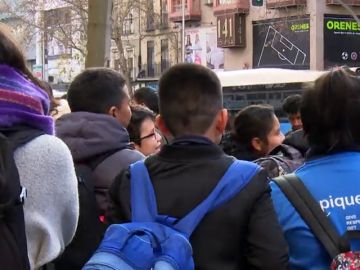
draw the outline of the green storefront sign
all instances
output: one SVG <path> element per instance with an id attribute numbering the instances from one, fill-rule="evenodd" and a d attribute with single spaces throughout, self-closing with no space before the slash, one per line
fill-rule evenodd
<path id="1" fill-rule="evenodd" d="M 328 20 L 326 23 L 326 28 L 329 30 L 333 30 L 350 31 L 360 31 L 360 26 L 356 21 L 332 20 Z"/>
<path id="2" fill-rule="evenodd" d="M 360 66 L 360 26 L 353 17 L 345 15 L 333 15 L 325 14 L 324 17 L 324 65 L 325 69 L 327 69 L 336 66 L 340 66 L 345 65 L 352 67 Z"/>

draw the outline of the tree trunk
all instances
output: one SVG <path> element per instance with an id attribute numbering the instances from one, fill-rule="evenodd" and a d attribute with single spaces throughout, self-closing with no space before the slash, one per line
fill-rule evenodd
<path id="1" fill-rule="evenodd" d="M 86 68 L 91 67 L 101 67 L 106 66 L 106 57 L 110 48 L 111 29 L 110 16 L 111 16 L 112 0 L 89 0 L 88 11 L 88 32 L 87 51 L 87 55 L 85 64 Z"/>

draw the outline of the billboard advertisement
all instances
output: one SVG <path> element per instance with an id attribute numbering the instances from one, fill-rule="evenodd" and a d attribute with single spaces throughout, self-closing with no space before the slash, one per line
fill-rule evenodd
<path id="1" fill-rule="evenodd" d="M 303 17 L 291 17 L 275 19 L 263 21 L 257 21 L 253 23 L 253 68 L 278 68 L 301 69 L 310 69 L 310 20 L 308 16 Z"/>
<path id="2" fill-rule="evenodd" d="M 346 65 L 350 67 L 360 66 L 360 26 L 351 16 L 341 15 L 334 15 L 324 14 L 324 68 L 327 69 L 336 66 Z"/>
<path id="3" fill-rule="evenodd" d="M 190 63 L 194 63 L 206 66 L 212 69 L 216 70 L 220 70 L 224 68 L 224 50 L 217 47 L 217 32 L 216 27 L 205 27 L 201 28 L 186 29 L 185 34 L 185 57 L 184 61 Z"/>
<path id="4" fill-rule="evenodd" d="M 42 65 L 33 65 L 32 70 L 33 75 L 37 78 L 41 80 L 43 79 L 43 69 Z"/>

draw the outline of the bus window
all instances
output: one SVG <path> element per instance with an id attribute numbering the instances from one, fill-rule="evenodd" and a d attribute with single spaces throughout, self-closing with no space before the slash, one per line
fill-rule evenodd
<path id="1" fill-rule="evenodd" d="M 282 99 L 282 93 L 280 92 L 270 92 L 268 95 L 269 99 L 280 100 Z"/>
<path id="2" fill-rule="evenodd" d="M 269 104 L 273 106 L 276 112 L 282 112 L 281 107 L 283 99 L 292 94 L 301 94 L 304 83 L 312 82 L 324 73 L 323 71 L 294 70 L 280 69 L 274 69 L 262 68 L 264 69 L 259 69 L 232 71 L 226 71 L 217 73 L 223 88 L 224 98 L 224 107 L 230 110 L 235 111 L 239 110 L 248 105 L 253 104 Z M 231 93 L 232 95 L 231 101 L 226 97 Z"/>
<path id="3" fill-rule="evenodd" d="M 243 100 L 246 98 L 242 95 L 239 95 L 239 94 L 235 96 L 235 99 L 238 100 Z"/>

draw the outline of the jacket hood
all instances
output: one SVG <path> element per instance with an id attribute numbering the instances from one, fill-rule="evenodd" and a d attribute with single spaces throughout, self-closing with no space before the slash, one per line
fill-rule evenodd
<path id="1" fill-rule="evenodd" d="M 85 112 L 76 112 L 64 115 L 56 121 L 56 135 L 60 138 L 67 144 L 71 152 L 75 162 L 84 161 L 94 157 L 102 155 L 111 152 L 115 152 L 126 148 L 131 149 L 128 132 L 117 120 L 109 115 Z"/>

